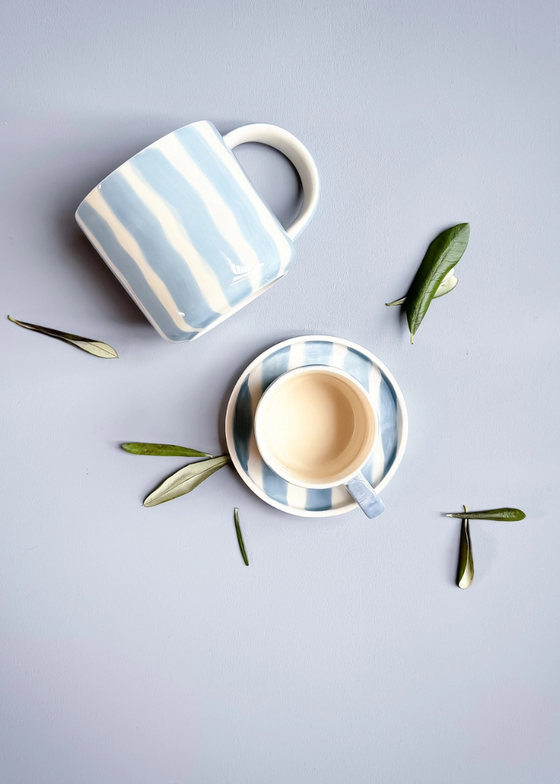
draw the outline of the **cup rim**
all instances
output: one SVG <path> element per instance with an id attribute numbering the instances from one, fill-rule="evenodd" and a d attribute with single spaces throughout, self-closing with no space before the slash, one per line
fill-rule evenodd
<path id="1" fill-rule="evenodd" d="M 376 407 L 368 391 L 353 376 L 343 369 L 321 364 L 311 364 L 302 366 L 285 371 L 272 382 L 262 394 L 257 404 L 253 418 L 253 428 L 257 448 L 264 462 L 276 473 L 291 484 L 307 489 L 326 489 L 346 485 L 350 480 L 359 475 L 374 453 L 379 437 L 379 419 Z M 367 401 L 373 414 L 375 429 L 374 437 L 369 451 L 358 467 L 335 482 L 317 483 L 304 482 L 297 479 L 291 472 L 285 471 L 272 454 L 262 434 L 262 404 L 269 392 L 275 387 L 284 383 L 287 377 L 306 374 L 318 370 L 330 375 L 334 375 L 343 378 L 353 386 L 358 388 L 359 392 Z"/>

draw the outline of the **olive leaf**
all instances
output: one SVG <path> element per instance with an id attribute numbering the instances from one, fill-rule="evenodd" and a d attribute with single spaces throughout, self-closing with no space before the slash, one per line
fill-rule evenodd
<path id="1" fill-rule="evenodd" d="M 240 551 L 245 565 L 249 566 L 249 562 L 246 551 L 240 525 L 239 516 L 239 511 L 236 506 L 234 509 L 234 520 L 237 538 Z"/>
<path id="2" fill-rule="evenodd" d="M 461 589 L 465 589 L 469 588 L 473 581 L 474 577 L 474 568 L 472 546 L 469 523 L 469 519 L 463 516 L 461 531 L 460 550 L 457 577 L 457 584 Z M 465 505 L 463 515 L 467 514 L 467 508 Z"/>
<path id="3" fill-rule="evenodd" d="M 446 276 L 442 282 L 434 295 L 434 299 L 441 297 L 453 290 L 458 285 L 458 280 L 453 273 L 454 267 Z M 406 300 L 406 296 L 389 303 L 384 303 L 388 306 L 392 306 L 403 305 Z"/>
<path id="4" fill-rule="evenodd" d="M 504 507 L 506 508 L 501 508 L 475 512 L 469 512 L 469 519 L 503 521 L 519 521 L 525 519 L 526 516 L 524 512 L 519 509 Z M 454 518 L 463 518 L 463 513 L 451 513 L 446 515 L 447 517 Z"/>
<path id="5" fill-rule="evenodd" d="M 61 340 L 95 356 L 102 358 L 119 358 L 116 350 L 109 345 L 103 342 L 94 340 L 68 333 L 17 320 L 8 315 L 8 319 L 12 322 L 24 328 Z"/>
<path id="6" fill-rule="evenodd" d="M 142 504 L 146 507 L 152 507 L 186 494 L 192 491 L 206 479 L 230 461 L 230 456 L 221 456 L 210 459 L 191 463 L 170 476 L 151 493 L 146 498 Z"/>
<path id="7" fill-rule="evenodd" d="M 123 450 L 132 454 L 141 455 L 193 457 L 200 457 L 209 458 L 213 457 L 211 454 L 184 447 L 167 444 L 161 444 L 137 442 L 131 442 L 120 444 Z"/>
<path id="8" fill-rule="evenodd" d="M 434 239 L 428 248 L 423 260 L 413 280 L 405 301 L 407 317 L 412 343 L 415 335 L 438 289 L 446 276 L 456 265 L 460 260 L 468 244 L 470 233 L 469 223 L 461 223 L 444 231 Z"/>

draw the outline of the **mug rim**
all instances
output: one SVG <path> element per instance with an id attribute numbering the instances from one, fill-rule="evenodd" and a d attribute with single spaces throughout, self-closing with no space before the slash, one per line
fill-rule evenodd
<path id="1" fill-rule="evenodd" d="M 292 484 L 308 489 L 327 489 L 345 485 L 352 479 L 358 476 L 373 454 L 379 438 L 379 419 L 376 407 L 368 391 L 350 374 L 345 370 L 327 365 L 316 364 L 300 366 L 286 371 L 277 377 L 262 394 L 257 404 L 253 418 L 254 434 L 257 448 L 264 462 L 279 476 Z M 358 390 L 359 394 L 366 399 L 373 415 L 375 430 L 371 446 L 367 454 L 356 469 L 334 482 L 311 483 L 302 481 L 293 474 L 284 470 L 279 462 L 273 457 L 263 436 L 262 429 L 262 403 L 273 388 L 282 384 L 288 377 L 307 374 L 319 370 L 328 375 L 334 375 L 342 378 L 354 388 Z"/>

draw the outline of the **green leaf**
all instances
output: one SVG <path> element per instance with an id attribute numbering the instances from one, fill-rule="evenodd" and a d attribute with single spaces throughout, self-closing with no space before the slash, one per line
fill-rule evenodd
<path id="1" fill-rule="evenodd" d="M 524 512 L 519 509 L 504 507 L 506 508 L 501 508 L 475 512 L 469 512 L 469 519 L 504 521 L 519 521 L 525 519 L 526 516 Z M 456 518 L 461 518 L 464 516 L 460 513 L 451 513 L 446 515 L 447 517 Z"/>
<path id="2" fill-rule="evenodd" d="M 212 458 L 211 454 L 184 447 L 166 444 L 161 444 L 137 442 L 121 443 L 121 448 L 127 452 L 138 455 L 170 456 L 191 457 L 205 457 Z"/>
<path id="3" fill-rule="evenodd" d="M 434 299 L 441 297 L 453 290 L 458 285 L 458 279 L 453 274 L 453 270 L 451 270 L 442 282 L 434 295 Z M 401 299 L 388 303 L 384 303 L 388 306 L 393 306 L 402 305 L 406 302 L 406 297 L 402 297 Z"/>
<path id="4" fill-rule="evenodd" d="M 94 340 L 68 333 L 17 320 L 8 315 L 8 319 L 12 322 L 24 328 L 61 340 L 95 356 L 102 358 L 119 358 L 116 350 L 109 345 L 103 342 Z"/>
<path id="5" fill-rule="evenodd" d="M 474 577 L 474 568 L 472 546 L 469 523 L 469 519 L 463 517 L 461 533 L 459 560 L 457 576 L 457 584 L 461 589 L 465 589 L 469 588 L 473 581 Z M 463 515 L 468 511 L 465 505 Z"/>
<path id="6" fill-rule="evenodd" d="M 192 491 L 206 479 L 225 465 L 230 461 L 230 456 L 222 456 L 197 462 L 186 466 L 170 476 L 149 495 L 142 504 L 146 507 L 152 507 L 176 498 Z"/>
<path id="7" fill-rule="evenodd" d="M 412 283 L 405 302 L 408 322 L 412 343 L 415 335 L 434 297 L 436 292 L 446 276 L 460 260 L 468 244 L 470 232 L 469 223 L 462 223 L 444 231 L 433 240 L 429 247 Z"/>
<path id="8" fill-rule="evenodd" d="M 243 538 L 239 520 L 239 511 L 237 507 L 234 510 L 234 520 L 238 543 L 241 554 L 245 565 L 249 566 L 249 562 L 246 551 Z"/>

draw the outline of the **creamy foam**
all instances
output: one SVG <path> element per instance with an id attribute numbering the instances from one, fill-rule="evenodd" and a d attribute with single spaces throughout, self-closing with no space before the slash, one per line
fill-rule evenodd
<path id="1" fill-rule="evenodd" d="M 288 374 L 275 384 L 264 396 L 259 407 L 259 446 L 264 452 L 263 457 L 282 473 L 289 474 L 292 481 L 307 484 L 334 484 L 359 469 L 370 452 L 375 435 L 375 418 L 367 397 L 356 384 L 328 369 L 306 368 L 303 373 Z"/>

